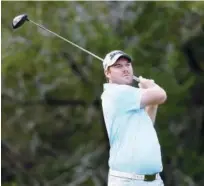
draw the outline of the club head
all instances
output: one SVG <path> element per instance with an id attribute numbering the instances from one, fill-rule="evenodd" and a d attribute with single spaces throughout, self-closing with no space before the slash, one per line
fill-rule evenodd
<path id="1" fill-rule="evenodd" d="M 25 21 L 29 21 L 27 14 L 22 14 L 17 16 L 13 19 L 12 24 L 13 29 L 16 29 L 23 25 Z"/>

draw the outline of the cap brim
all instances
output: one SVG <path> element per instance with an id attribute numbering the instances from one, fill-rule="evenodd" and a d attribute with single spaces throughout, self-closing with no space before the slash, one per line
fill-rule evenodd
<path id="1" fill-rule="evenodd" d="M 126 54 L 119 54 L 113 57 L 115 58 L 112 59 L 112 63 L 108 65 L 111 66 L 115 63 L 116 63 L 119 58 L 123 57 L 127 59 L 129 59 L 127 60 L 131 62 L 132 61 L 131 57 Z"/>

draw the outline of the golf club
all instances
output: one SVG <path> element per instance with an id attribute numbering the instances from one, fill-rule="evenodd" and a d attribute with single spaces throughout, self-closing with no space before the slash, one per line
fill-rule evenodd
<path id="1" fill-rule="evenodd" d="M 89 54 L 101 61 L 103 62 L 103 59 L 99 57 L 91 52 L 85 49 L 70 41 L 50 30 L 39 24 L 29 19 L 28 20 L 28 15 L 26 14 L 22 14 L 17 16 L 13 19 L 12 25 L 13 29 L 16 29 L 20 27 L 27 21 L 28 21 L 45 30 L 51 33 L 61 39 L 76 47 Z M 137 81 L 138 82 L 139 82 L 139 78 L 135 76 L 133 76 L 133 79 Z"/>

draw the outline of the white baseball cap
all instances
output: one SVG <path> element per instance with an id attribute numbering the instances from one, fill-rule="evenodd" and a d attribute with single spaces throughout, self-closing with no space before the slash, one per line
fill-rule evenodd
<path id="1" fill-rule="evenodd" d="M 107 70 L 108 67 L 112 65 L 121 57 L 127 58 L 130 62 L 132 61 L 131 57 L 122 51 L 118 50 L 113 50 L 115 51 L 112 51 L 106 55 L 103 61 L 103 66 L 104 70 Z"/>

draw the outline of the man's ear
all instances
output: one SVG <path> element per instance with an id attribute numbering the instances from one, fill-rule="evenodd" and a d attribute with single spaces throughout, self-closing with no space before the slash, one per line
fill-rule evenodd
<path id="1" fill-rule="evenodd" d="M 110 72 L 109 67 L 108 69 L 104 71 L 104 73 L 107 79 L 108 78 L 109 80 L 110 76 Z"/>

